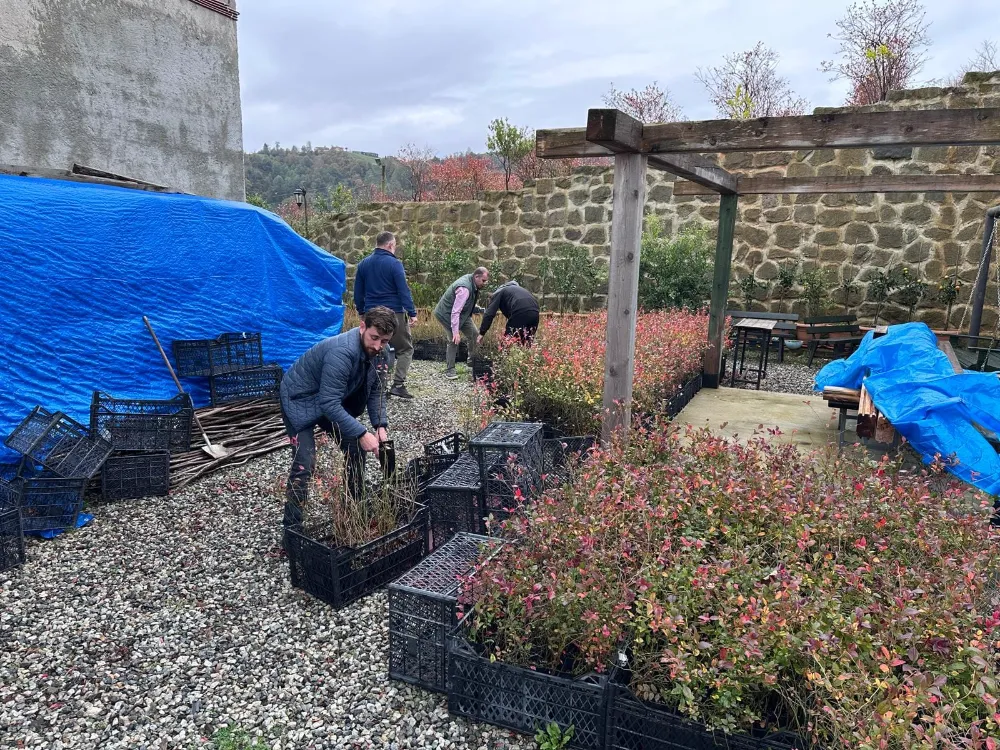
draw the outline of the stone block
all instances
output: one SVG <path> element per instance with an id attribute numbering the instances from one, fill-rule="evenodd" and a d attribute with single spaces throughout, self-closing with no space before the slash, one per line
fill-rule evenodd
<path id="1" fill-rule="evenodd" d="M 606 185 L 612 185 L 614 181 L 614 177 L 613 168 L 605 172 L 601 178 L 601 182 Z"/>
<path id="2" fill-rule="evenodd" d="M 778 273 L 778 264 L 771 261 L 763 261 L 758 267 L 756 271 L 757 278 L 764 281 L 772 280 L 776 278 Z"/>
<path id="3" fill-rule="evenodd" d="M 819 203 L 821 196 L 822 195 L 814 193 L 812 194 L 799 194 L 795 196 L 795 205 L 811 205 Z"/>
<path id="4" fill-rule="evenodd" d="M 778 225 L 775 229 L 775 242 L 780 247 L 791 249 L 798 247 L 801 243 L 803 236 L 803 229 L 800 225 L 790 223 Z"/>
<path id="5" fill-rule="evenodd" d="M 828 229 L 816 233 L 814 241 L 817 245 L 826 246 L 832 246 L 841 244 L 842 240 L 840 231 L 835 229 Z"/>
<path id="6" fill-rule="evenodd" d="M 673 188 L 672 184 L 662 184 L 654 186 L 650 189 L 647 195 L 647 201 L 655 203 L 666 203 L 671 201 L 673 194 Z"/>
<path id="7" fill-rule="evenodd" d="M 535 202 L 535 196 L 527 193 L 523 193 L 520 202 L 520 207 L 522 212 L 529 212 L 534 210 Z"/>
<path id="8" fill-rule="evenodd" d="M 943 228 L 939 226 L 931 226 L 923 229 L 923 235 L 926 239 L 937 242 L 941 242 L 950 239 L 953 235 L 953 230 Z"/>
<path id="9" fill-rule="evenodd" d="M 607 230 L 603 227 L 590 227 L 583 236 L 582 240 L 582 244 L 595 245 L 602 245 L 608 242 Z"/>
<path id="10" fill-rule="evenodd" d="M 768 151 L 755 153 L 752 160 L 754 168 L 758 168 L 779 167 L 788 165 L 792 160 L 794 152 L 786 151 Z"/>
<path id="11" fill-rule="evenodd" d="M 528 244 L 519 244 L 513 248 L 514 254 L 517 257 L 522 259 L 527 258 L 531 255 L 532 245 Z"/>
<path id="12" fill-rule="evenodd" d="M 585 204 L 589 198 L 589 191 L 585 189 L 574 189 L 569 194 L 569 199 L 573 206 L 581 206 Z"/>
<path id="13" fill-rule="evenodd" d="M 794 208 L 792 217 L 794 221 L 809 224 L 815 223 L 816 215 L 816 210 L 815 206 L 805 205 L 796 205 Z"/>
<path id="14" fill-rule="evenodd" d="M 923 203 L 915 203 L 905 207 L 902 212 L 902 220 L 908 222 L 918 224 L 924 224 L 930 221 L 933 217 L 933 210 L 928 206 Z"/>
<path id="15" fill-rule="evenodd" d="M 700 208 L 698 213 L 704 219 L 717 222 L 719 218 L 720 210 L 719 205 L 705 205 Z"/>
<path id="16" fill-rule="evenodd" d="M 817 172 L 818 176 L 847 176 L 848 173 L 846 168 L 838 164 L 824 164 L 818 167 Z"/>
<path id="17" fill-rule="evenodd" d="M 784 206 L 780 206 L 780 207 L 764 211 L 763 216 L 766 221 L 772 223 L 776 223 L 788 221 L 791 217 L 791 208 Z"/>
<path id="18" fill-rule="evenodd" d="M 512 227 L 518 225 L 518 216 L 516 212 L 512 210 L 508 211 L 504 211 L 501 215 L 500 220 L 500 225 L 507 227 Z"/>
<path id="19" fill-rule="evenodd" d="M 818 149 L 813 151 L 806 161 L 813 166 L 818 166 L 827 164 L 835 159 L 835 152 L 831 149 Z"/>
<path id="20" fill-rule="evenodd" d="M 925 241 L 919 241 L 911 243 L 907 246 L 904 252 L 903 257 L 907 263 L 916 264 L 922 263 L 931 257 L 931 246 Z"/>
<path id="21" fill-rule="evenodd" d="M 916 149 L 915 158 L 917 161 L 927 163 L 949 163 L 949 147 L 945 146 L 923 146 Z"/>
<path id="22" fill-rule="evenodd" d="M 804 259 L 809 259 L 814 260 L 819 258 L 821 248 L 816 245 L 804 245 L 801 250 L 801 257 Z"/>
<path id="23" fill-rule="evenodd" d="M 965 245 L 953 241 L 949 241 L 942 244 L 940 247 L 941 254 L 945 263 L 951 268 L 960 261 Z M 973 262 L 978 268 L 979 258 L 978 254 Z"/>
<path id="24" fill-rule="evenodd" d="M 894 146 L 888 146 L 884 147 L 877 147 L 872 150 L 872 158 L 880 160 L 904 160 L 912 158 L 913 151 L 912 147 Z"/>
<path id="25" fill-rule="evenodd" d="M 901 226 L 883 225 L 875 225 L 877 239 L 876 243 L 879 248 L 886 249 L 895 249 L 903 247 L 903 230 Z"/>
<path id="26" fill-rule="evenodd" d="M 507 230 L 505 238 L 506 244 L 511 245 L 515 245 L 527 242 L 531 240 L 531 235 L 518 226 Z"/>
<path id="27" fill-rule="evenodd" d="M 555 182 L 554 184 L 556 189 L 565 190 L 569 190 L 572 186 L 572 178 L 567 176 L 555 178 Z"/>
<path id="28" fill-rule="evenodd" d="M 602 223 L 607 220 L 607 210 L 602 206 L 589 206 L 584 209 L 584 219 L 587 224 L 593 224 Z"/>
<path id="29" fill-rule="evenodd" d="M 822 248 L 820 252 L 820 261 L 831 263 L 841 263 L 847 260 L 848 254 L 846 250 L 841 246 L 840 246 Z"/>
<path id="30" fill-rule="evenodd" d="M 803 162 L 794 162 L 788 165 L 786 172 L 786 177 L 813 177 L 816 173 L 816 169 L 810 164 Z"/>
<path id="31" fill-rule="evenodd" d="M 768 232 L 758 227 L 752 225 L 737 223 L 735 231 L 735 237 L 746 242 L 751 246 L 757 248 L 762 248 L 767 244 L 769 237 Z"/>
<path id="32" fill-rule="evenodd" d="M 479 241 L 482 247 L 487 247 L 491 246 L 492 241 L 493 237 L 493 230 L 485 227 L 480 230 Z"/>
<path id="33" fill-rule="evenodd" d="M 749 208 L 742 211 L 740 217 L 742 221 L 751 222 L 756 222 L 762 215 L 761 209 L 757 208 Z"/>
<path id="34" fill-rule="evenodd" d="M 545 243 L 549 241 L 551 234 L 551 230 L 547 228 L 539 228 L 534 231 L 533 236 L 536 243 Z"/>
<path id="35" fill-rule="evenodd" d="M 778 195 L 767 194 L 762 196 L 761 204 L 764 209 L 772 209 L 778 207 L 780 204 L 780 200 Z"/>
<path id="36" fill-rule="evenodd" d="M 684 204 L 677 207 L 677 214 L 680 218 L 685 219 L 689 218 L 697 210 L 697 206 L 690 204 Z"/>
<path id="37" fill-rule="evenodd" d="M 574 226 L 579 226 L 583 224 L 583 212 L 579 209 L 572 209 L 567 212 L 567 217 L 566 219 L 567 225 Z"/>
<path id="38" fill-rule="evenodd" d="M 591 190 L 590 199 L 592 203 L 601 204 L 606 203 L 611 199 L 612 193 L 612 188 L 606 185 L 602 185 Z"/>
<path id="39" fill-rule="evenodd" d="M 753 152 L 731 152 L 724 155 L 723 160 L 723 165 L 726 170 L 741 170 L 751 168 L 753 163 Z"/>
<path id="40" fill-rule="evenodd" d="M 551 194 L 555 187 L 553 178 L 540 178 L 536 180 L 534 191 L 535 190 L 536 195 L 541 196 Z"/>
<path id="41" fill-rule="evenodd" d="M 854 204 L 854 199 L 853 195 L 833 193 L 834 194 L 826 194 L 822 196 L 820 201 L 822 205 L 829 207 L 842 207 Z"/>
<path id="42" fill-rule="evenodd" d="M 544 217 L 542 213 L 533 211 L 521 213 L 520 222 L 521 227 L 534 229 L 542 226 L 544 222 Z"/>
<path id="43" fill-rule="evenodd" d="M 548 198 L 547 207 L 549 210 L 562 209 L 567 207 L 567 195 L 564 193 L 555 193 Z"/>
<path id="44" fill-rule="evenodd" d="M 564 233 L 565 239 L 572 241 L 577 241 L 581 239 L 583 235 L 583 233 L 579 228 L 575 227 L 568 227 Z"/>
<path id="45" fill-rule="evenodd" d="M 982 234 L 983 226 L 981 222 L 972 223 L 964 224 L 955 235 L 955 239 L 962 241 L 968 241 L 980 238 Z"/>
<path id="46" fill-rule="evenodd" d="M 844 209 L 832 209 L 826 208 L 819 211 L 817 218 L 819 224 L 826 227 L 839 227 L 844 225 L 851 221 L 852 216 L 852 212 Z"/>
<path id="47" fill-rule="evenodd" d="M 551 211 L 546 218 L 546 226 L 551 227 L 561 227 L 566 224 L 567 212 L 565 209 Z"/>
<path id="48" fill-rule="evenodd" d="M 866 223 L 858 222 L 852 222 L 845 228 L 844 237 L 845 243 L 851 245 L 874 242 L 875 240 L 875 234 L 870 225 Z"/>

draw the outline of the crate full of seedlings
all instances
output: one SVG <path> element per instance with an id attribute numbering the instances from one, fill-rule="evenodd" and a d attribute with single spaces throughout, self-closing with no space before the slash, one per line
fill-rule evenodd
<path id="1" fill-rule="evenodd" d="M 61 412 L 51 412 L 38 405 L 15 429 L 5 441 L 5 445 L 47 468 L 56 475 L 68 478 L 89 478 L 95 475 L 112 449 L 111 441 L 99 435 L 91 435 L 90 430 Z"/>
<path id="2" fill-rule="evenodd" d="M 217 339 L 174 340 L 171 345 L 175 363 L 176 372 L 179 377 L 207 377 L 221 373 L 264 367 L 261 332 L 229 332 L 221 334 Z"/>
<path id="3" fill-rule="evenodd" d="M 25 552 L 20 508 L 17 504 L 4 500 L 8 495 L 0 489 L 0 573 L 10 570 L 21 565 L 25 562 Z"/>
<path id="4" fill-rule="evenodd" d="M 481 555 L 496 547 L 497 540 L 466 533 L 459 533 L 388 587 L 389 611 L 389 678 L 417 685 L 429 690 L 444 692 L 446 688 L 447 668 L 447 638 L 457 624 L 457 601 L 460 577 L 468 573 Z"/>
<path id="5" fill-rule="evenodd" d="M 170 453 L 166 451 L 154 452 L 125 452 L 112 454 L 105 462 L 101 471 L 101 496 L 106 501 L 152 497 L 163 497 L 168 495 L 170 484 Z"/>
<path id="6" fill-rule="evenodd" d="M 596 444 L 596 436 L 592 435 L 550 438 L 543 440 L 543 479 L 542 483 L 545 488 L 560 486 L 570 481 L 574 468 Z"/>
<path id="7" fill-rule="evenodd" d="M 279 364 L 269 362 L 266 366 L 215 374 L 209 377 L 211 402 L 212 406 L 251 400 L 278 400 L 283 370 Z"/>
<path id="8" fill-rule="evenodd" d="M 482 487 L 478 462 L 470 453 L 464 453 L 459 455 L 451 466 L 426 485 L 424 500 L 430 516 L 431 549 L 437 549 L 457 533 L 478 533 L 482 523 Z"/>
<path id="9" fill-rule="evenodd" d="M 21 463 L 0 463 L 0 498 L 16 497 L 21 513 L 22 528 L 25 533 L 59 530 L 75 527 L 83 505 L 84 492 L 87 484 L 87 478 L 64 478 L 22 459 Z"/>
<path id="10" fill-rule="evenodd" d="M 413 502 L 411 512 L 396 529 L 360 546 L 346 546 L 338 543 L 334 524 L 329 522 L 294 525 L 285 530 L 285 545 L 289 561 L 292 586 L 300 589 L 338 609 L 384 586 L 412 568 L 427 554 L 427 512 L 424 506 Z"/>
<path id="11" fill-rule="evenodd" d="M 190 397 L 187 393 L 177 395 L 169 399 L 147 399 L 117 398 L 102 392 L 94 391 L 91 404 L 90 419 L 91 434 L 109 438 L 115 451 L 158 451 L 165 450 L 180 452 L 190 450 L 192 425 L 194 408 Z"/>

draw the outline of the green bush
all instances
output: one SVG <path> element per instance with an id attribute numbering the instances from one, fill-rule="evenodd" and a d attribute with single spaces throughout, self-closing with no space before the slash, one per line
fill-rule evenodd
<path id="1" fill-rule="evenodd" d="M 649 216 L 643 234 L 640 261 L 640 275 L 638 293 L 639 304 L 642 309 L 688 308 L 695 309 L 703 307 L 710 295 L 713 266 L 713 244 L 706 229 L 702 228 L 684 230 L 674 238 L 665 236 L 659 217 Z"/>

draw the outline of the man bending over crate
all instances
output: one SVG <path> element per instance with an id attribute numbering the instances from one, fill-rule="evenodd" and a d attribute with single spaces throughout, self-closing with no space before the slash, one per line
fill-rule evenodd
<path id="1" fill-rule="evenodd" d="M 318 426 L 337 440 L 345 456 L 346 485 L 354 498 L 361 498 L 365 453 L 376 453 L 381 443 L 388 440 L 385 389 L 381 381 L 388 369 L 384 348 L 395 332 L 396 318 L 392 310 L 380 305 L 367 311 L 358 327 L 321 341 L 299 357 L 282 379 L 280 387 L 281 413 L 293 450 L 292 463 L 287 484 L 283 524 L 285 528 L 302 521 L 302 509 L 308 499 L 308 488 L 315 466 L 316 451 L 314 431 Z M 358 420 L 366 406 L 374 435 Z"/>

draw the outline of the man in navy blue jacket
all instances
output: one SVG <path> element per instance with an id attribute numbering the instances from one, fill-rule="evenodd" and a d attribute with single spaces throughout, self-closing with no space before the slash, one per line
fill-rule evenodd
<path id="1" fill-rule="evenodd" d="M 406 399 L 413 398 L 404 385 L 413 354 L 413 346 L 410 325 L 417 322 L 416 312 L 402 262 L 396 257 L 396 239 L 391 232 L 383 231 L 376 238 L 376 246 L 373 252 L 359 263 L 356 270 L 354 286 L 354 303 L 360 317 L 378 305 L 387 307 L 395 313 L 396 323 L 395 332 L 390 344 L 396 354 L 393 383 L 390 395 Z"/>

